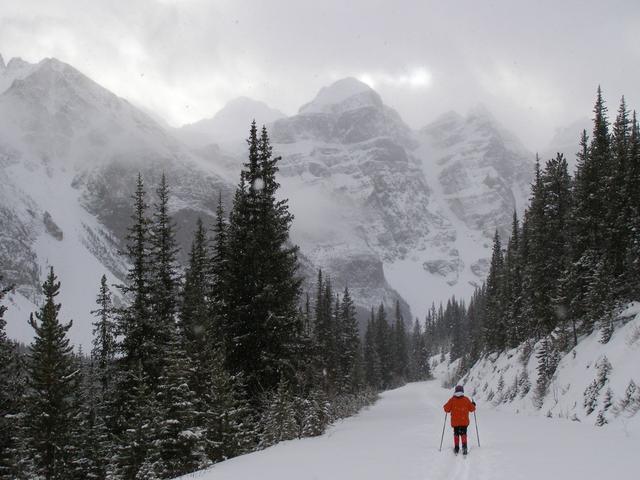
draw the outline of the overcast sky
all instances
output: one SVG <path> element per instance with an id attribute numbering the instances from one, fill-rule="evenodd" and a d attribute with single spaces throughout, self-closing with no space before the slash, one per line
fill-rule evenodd
<path id="1" fill-rule="evenodd" d="M 69 63 L 117 94 L 151 110 L 175 126 L 212 116 L 230 99 L 243 95 L 260 100 L 290 115 L 315 95 L 320 88 L 344 76 L 355 76 L 375 87 L 387 104 L 397 109 L 410 126 L 421 127 L 449 109 L 464 113 L 476 103 L 484 103 L 504 125 L 516 133 L 531 150 L 543 150 L 555 129 L 590 115 L 597 84 L 601 84 L 613 116 L 623 93 L 631 107 L 640 107 L 640 1 L 540 0 L 532 1 L 490 0 L 313 0 L 1 0 L 0 5 L 0 52 L 6 60 L 17 55 L 33 63 L 51 55 Z"/>

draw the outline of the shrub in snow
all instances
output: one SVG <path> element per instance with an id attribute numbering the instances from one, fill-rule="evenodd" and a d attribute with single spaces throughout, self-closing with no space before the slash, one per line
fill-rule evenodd
<path id="1" fill-rule="evenodd" d="M 583 404 L 587 415 L 589 415 L 595 410 L 600 392 L 608 380 L 608 377 L 612 367 L 606 356 L 602 358 L 602 360 L 596 363 L 597 371 L 596 377 L 590 385 L 585 390 L 583 396 L 584 396 L 584 400 Z"/>
<path id="2" fill-rule="evenodd" d="M 640 410 L 640 392 L 636 384 L 632 378 L 625 392 L 625 396 L 620 400 L 616 409 L 616 414 L 625 414 L 629 416 L 632 416 Z"/>
<path id="3" fill-rule="evenodd" d="M 525 367 L 520 375 L 518 379 L 518 393 L 520 398 L 524 398 L 529 392 L 531 388 L 531 383 L 529 379 L 528 371 Z"/>
<path id="4" fill-rule="evenodd" d="M 519 374 L 516 374 L 514 381 L 510 388 L 505 392 L 504 397 L 504 401 L 507 402 L 512 402 L 517 397 L 518 393 Z"/>
<path id="5" fill-rule="evenodd" d="M 263 414 L 261 423 L 263 428 L 260 438 L 261 446 L 265 448 L 281 441 L 294 439 L 298 437 L 299 428 L 297 422 L 294 401 L 287 382 L 281 381 L 273 397 L 266 401 L 267 404 Z"/>
<path id="6" fill-rule="evenodd" d="M 607 344 L 611 338 L 613 334 L 614 330 L 612 315 L 611 314 L 607 314 L 602 318 L 601 322 L 600 337 L 599 342 L 603 344 Z"/>
<path id="7" fill-rule="evenodd" d="M 543 340 L 539 351 L 536 356 L 538 363 L 537 369 L 538 377 L 536 383 L 536 389 L 534 399 L 534 403 L 538 408 L 542 407 L 550 383 L 559 362 L 559 353 L 553 341 L 553 337 L 547 335 Z"/>
<path id="8" fill-rule="evenodd" d="M 304 412 L 302 412 L 301 425 L 301 435 L 306 437 L 309 436 L 317 436 L 323 434 L 327 426 L 331 421 L 331 411 L 330 404 L 324 393 L 320 390 L 315 390 L 309 393 L 309 397 L 303 401 Z"/>

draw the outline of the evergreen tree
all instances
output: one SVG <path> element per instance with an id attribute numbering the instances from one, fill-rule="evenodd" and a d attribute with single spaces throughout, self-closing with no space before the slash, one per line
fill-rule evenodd
<path id="1" fill-rule="evenodd" d="M 613 289 L 616 293 L 627 290 L 623 283 L 623 275 L 625 267 L 626 254 L 630 239 L 630 227 L 633 215 L 629 199 L 630 195 L 631 165 L 630 159 L 632 126 L 630 120 L 624 97 L 622 97 L 618 113 L 612 129 L 610 158 L 607 159 L 609 167 L 607 170 L 609 183 L 606 188 L 607 196 L 604 200 L 607 204 L 606 233 L 606 245 L 608 272 L 613 282 Z"/>
<path id="2" fill-rule="evenodd" d="M 252 409 L 244 394 L 244 386 L 240 377 L 231 376 L 224 367 L 224 358 L 219 349 L 215 349 L 210 360 L 210 367 L 206 384 L 208 389 L 205 398 L 204 422 L 206 439 L 206 450 L 208 458 L 214 462 L 225 460 L 248 452 L 255 448 L 255 440 L 256 434 Z"/>
<path id="3" fill-rule="evenodd" d="M 508 331 L 507 345 L 512 348 L 516 346 L 525 338 L 526 332 L 526 321 L 523 317 L 523 287 L 522 268 L 523 262 L 522 253 L 520 247 L 520 237 L 521 235 L 518 216 L 515 210 L 513 215 L 511 236 L 509 240 L 505 262 L 506 275 L 508 276 L 509 289 L 507 299 L 506 311 L 507 333 Z"/>
<path id="4" fill-rule="evenodd" d="M 372 308 L 370 320 L 368 322 L 364 342 L 364 357 L 365 375 L 366 383 L 372 388 L 377 390 L 382 388 L 382 368 L 377 346 L 376 342 L 375 321 L 374 313 Z"/>
<path id="5" fill-rule="evenodd" d="M 170 343 L 165 370 L 161 376 L 157 395 L 159 411 L 159 416 L 156 426 L 157 431 L 155 443 L 162 468 L 155 468 L 163 478 L 172 478 L 189 473 L 206 467 L 208 463 L 205 452 L 205 436 L 203 430 L 200 426 L 202 413 L 198 409 L 198 404 L 195 393 L 189 386 L 188 377 L 192 368 L 180 342 L 176 339 Z"/>
<path id="6" fill-rule="evenodd" d="M 626 249 L 626 266 L 623 285 L 627 285 L 623 293 L 628 300 L 636 300 L 640 298 L 640 128 L 634 111 L 632 116 L 631 129 L 629 144 L 628 167 L 628 173 L 626 187 L 629 212 L 628 235 L 629 235 L 628 242 Z"/>
<path id="7" fill-rule="evenodd" d="M 392 373 L 393 365 L 391 329 L 388 322 L 384 305 L 382 302 L 378 308 L 374 326 L 375 330 L 374 335 L 376 349 L 379 356 L 382 388 L 389 388 L 392 384 Z"/>
<path id="8" fill-rule="evenodd" d="M 486 345 L 489 351 L 498 351 L 504 348 L 506 344 L 505 326 L 502 305 L 500 301 L 502 279 L 504 272 L 504 262 L 500 237 L 498 232 L 496 231 L 494 238 L 493 250 L 486 290 L 487 300 L 486 299 L 485 327 L 484 336 Z"/>
<path id="9" fill-rule="evenodd" d="M 17 478 L 19 471 L 18 466 L 20 462 L 19 453 L 20 446 L 19 423 L 20 413 L 22 409 L 21 400 L 24 393 L 24 377 L 15 343 L 8 339 L 5 331 L 6 321 L 3 317 L 6 310 L 5 306 L 0 304 L 0 479 L 5 480 Z M 2 277 L 0 274 L 0 303 L 12 287 L 2 285 Z"/>
<path id="10" fill-rule="evenodd" d="M 150 287 L 150 265 L 149 242 L 150 232 L 149 227 L 150 221 L 147 215 L 148 206 L 145 199 L 146 195 L 141 175 L 139 173 L 135 193 L 133 197 L 134 205 L 133 224 L 128 230 L 126 250 L 126 255 L 131 264 L 127 277 L 127 284 L 118 287 L 131 303 L 120 311 L 118 322 L 118 333 L 122 338 L 119 347 L 122 355 L 121 362 L 126 369 L 134 369 L 141 365 L 145 374 L 150 374 L 152 370 L 151 366 L 155 352 L 152 351 L 153 326 L 151 322 Z"/>
<path id="11" fill-rule="evenodd" d="M 112 385 L 113 367 L 116 351 L 116 324 L 114 318 L 114 309 L 111 297 L 111 293 L 107 284 L 106 274 L 101 277 L 101 283 L 96 302 L 99 308 L 90 312 L 98 318 L 93 324 L 93 348 L 91 354 L 98 375 L 102 390 L 102 396 L 106 395 Z"/>
<path id="12" fill-rule="evenodd" d="M 216 218 L 213 229 L 214 238 L 212 251 L 209 261 L 208 279 L 209 289 L 208 293 L 209 307 L 209 320 L 208 324 L 209 328 L 208 334 L 209 340 L 211 346 L 219 346 L 222 341 L 222 328 L 225 322 L 225 318 L 228 313 L 225 307 L 225 302 L 228 296 L 229 283 L 230 279 L 228 273 L 228 254 L 234 253 L 228 251 L 227 247 L 228 241 L 228 224 L 225 215 L 221 192 L 220 191 L 216 211 Z M 239 198 L 238 191 L 235 198 Z"/>
<path id="13" fill-rule="evenodd" d="M 249 158 L 241 175 L 241 180 L 236 192 L 228 227 L 224 301 L 224 337 L 227 365 L 232 373 L 242 373 L 252 398 L 257 402 L 262 392 L 274 390 L 282 378 L 294 379 L 297 368 L 296 362 L 300 347 L 301 327 L 297 306 L 301 280 L 298 276 L 297 248 L 289 245 L 289 228 L 293 218 L 288 209 L 287 201 L 275 199 L 279 185 L 276 180 L 278 157 L 272 157 L 268 136 L 264 128 L 259 139 L 254 121 L 248 138 Z"/>
<path id="14" fill-rule="evenodd" d="M 261 436 L 261 444 L 265 447 L 273 445 L 281 441 L 294 439 L 298 437 L 299 428 L 296 419 L 294 404 L 294 400 L 287 382 L 282 379 L 277 389 L 269 400 L 264 410 L 263 417 L 261 422 L 263 429 Z"/>
<path id="15" fill-rule="evenodd" d="M 356 314 L 356 310 L 348 288 L 345 288 L 342 299 L 339 321 L 341 336 L 340 348 L 339 352 L 340 358 L 340 367 L 341 389 L 352 392 L 358 391 L 361 385 L 361 359 L 359 358 L 361 349 Z"/>
<path id="16" fill-rule="evenodd" d="M 393 350 L 395 355 L 394 362 L 394 372 L 401 381 L 407 380 L 408 372 L 408 355 L 407 336 L 403 317 L 400 308 L 399 300 L 396 300 L 395 321 L 393 334 L 394 346 Z"/>
<path id="17" fill-rule="evenodd" d="M 176 313 L 177 313 L 179 277 L 176 257 L 177 249 L 174 226 L 168 210 L 170 191 L 163 172 L 160 183 L 156 191 L 157 199 L 151 223 L 149 248 L 150 258 L 150 311 L 153 330 L 151 339 L 149 365 L 151 378 L 155 379 L 160 375 L 166 363 L 164 353 L 168 350 L 176 332 Z"/>
<path id="18" fill-rule="evenodd" d="M 129 389 L 128 394 L 122 401 L 127 403 L 121 409 L 127 413 L 126 425 L 118 435 L 119 440 L 113 460 L 113 465 L 112 469 L 116 478 L 124 480 L 136 480 L 141 478 L 140 472 L 151 476 L 150 472 L 156 475 L 164 469 L 159 459 L 159 452 L 155 445 L 157 434 L 156 426 L 161 418 L 159 405 L 149 385 L 149 380 L 144 377 L 144 372 L 141 361 L 136 368 L 130 368 L 124 371 L 120 380 L 123 385 L 117 390 Z"/>
<path id="19" fill-rule="evenodd" d="M 179 318 L 180 335 L 191 370 L 189 374 L 189 385 L 198 397 L 203 397 L 206 384 L 202 381 L 209 367 L 209 360 L 212 349 L 219 339 L 213 337 L 214 331 L 208 295 L 209 281 L 208 271 L 210 263 L 206 246 L 206 233 L 202 221 L 198 219 L 197 226 L 189 257 L 189 262 L 186 272 Z"/>
<path id="20" fill-rule="evenodd" d="M 61 324 L 58 318 L 61 305 L 55 303 L 55 298 L 59 293 L 60 285 L 52 267 L 46 280 L 42 285 L 45 302 L 39 311 L 31 315 L 29 322 L 36 333 L 28 355 L 28 390 L 26 402 L 28 413 L 25 417 L 26 440 L 29 447 L 29 453 L 33 461 L 35 474 L 47 479 L 67 479 L 74 458 L 70 455 L 69 449 L 72 424 L 77 413 L 74 403 L 74 394 L 78 388 L 78 372 L 75 367 L 72 352 L 67 333 L 71 326 L 71 322 L 65 325 Z"/>

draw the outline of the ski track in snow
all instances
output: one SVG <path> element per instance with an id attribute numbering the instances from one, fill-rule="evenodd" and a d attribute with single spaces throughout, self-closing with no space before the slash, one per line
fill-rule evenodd
<path id="1" fill-rule="evenodd" d="M 470 454 L 466 457 L 453 455 L 451 429 L 447 424 L 442 451 L 438 452 L 444 417 L 442 406 L 451 393 L 439 387 L 438 381 L 411 383 L 401 388 L 383 393 L 379 402 L 356 416 L 336 423 L 323 436 L 283 442 L 268 449 L 239 457 L 220 463 L 207 470 L 180 477 L 184 480 L 242 480 L 259 478 L 263 480 L 422 480 L 459 479 L 490 480 L 562 479 L 600 480 L 613 477 L 632 478 L 639 468 L 634 456 L 627 453 L 640 449 L 640 438 L 636 433 L 613 427 L 599 428 L 568 421 L 499 411 L 479 405 L 477 416 L 482 447 L 478 449 L 473 417 L 469 431 Z"/>

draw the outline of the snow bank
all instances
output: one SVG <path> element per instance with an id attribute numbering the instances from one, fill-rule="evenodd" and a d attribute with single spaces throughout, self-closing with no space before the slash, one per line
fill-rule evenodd
<path id="1" fill-rule="evenodd" d="M 473 426 L 469 429 L 470 455 L 466 458 L 453 455 L 451 430 L 446 427 L 442 451 L 439 450 L 444 416 L 442 406 L 451 394 L 451 389 L 442 389 L 437 381 L 410 384 L 395 390 L 384 392 L 376 404 L 357 415 L 335 424 L 323 436 L 283 442 L 265 450 L 234 458 L 197 473 L 180 477 L 184 480 L 389 480 L 443 480 L 447 479 L 508 480 L 570 479 L 599 480 L 606 478 L 632 478 L 637 470 L 637 459 L 628 453 L 640 448 L 640 437 L 611 429 L 605 430 L 587 424 L 567 421 L 550 421 L 545 418 L 519 415 L 480 406 L 477 415 L 481 445 L 478 449 L 476 430 Z"/>
<path id="2" fill-rule="evenodd" d="M 531 348 L 524 345 L 498 355 L 490 355 L 480 360 L 460 381 L 465 387 L 467 394 L 473 396 L 481 404 L 491 404 L 499 410 L 558 418 L 564 418 L 593 425 L 597 424 L 627 431 L 640 429 L 640 416 L 636 414 L 640 406 L 640 303 L 631 303 L 618 317 L 615 332 L 607 344 L 600 343 L 600 332 L 596 331 L 588 336 L 580 338 L 577 346 L 561 358 L 546 394 L 540 401 L 536 398 L 537 362 L 536 355 L 541 347 L 541 341 Z M 444 362 L 437 365 L 433 372 L 442 379 L 453 376 L 458 364 Z M 624 399 L 631 393 L 631 405 Z M 633 384 L 638 388 L 633 391 Z M 627 393 L 631 384 L 631 392 Z"/>

